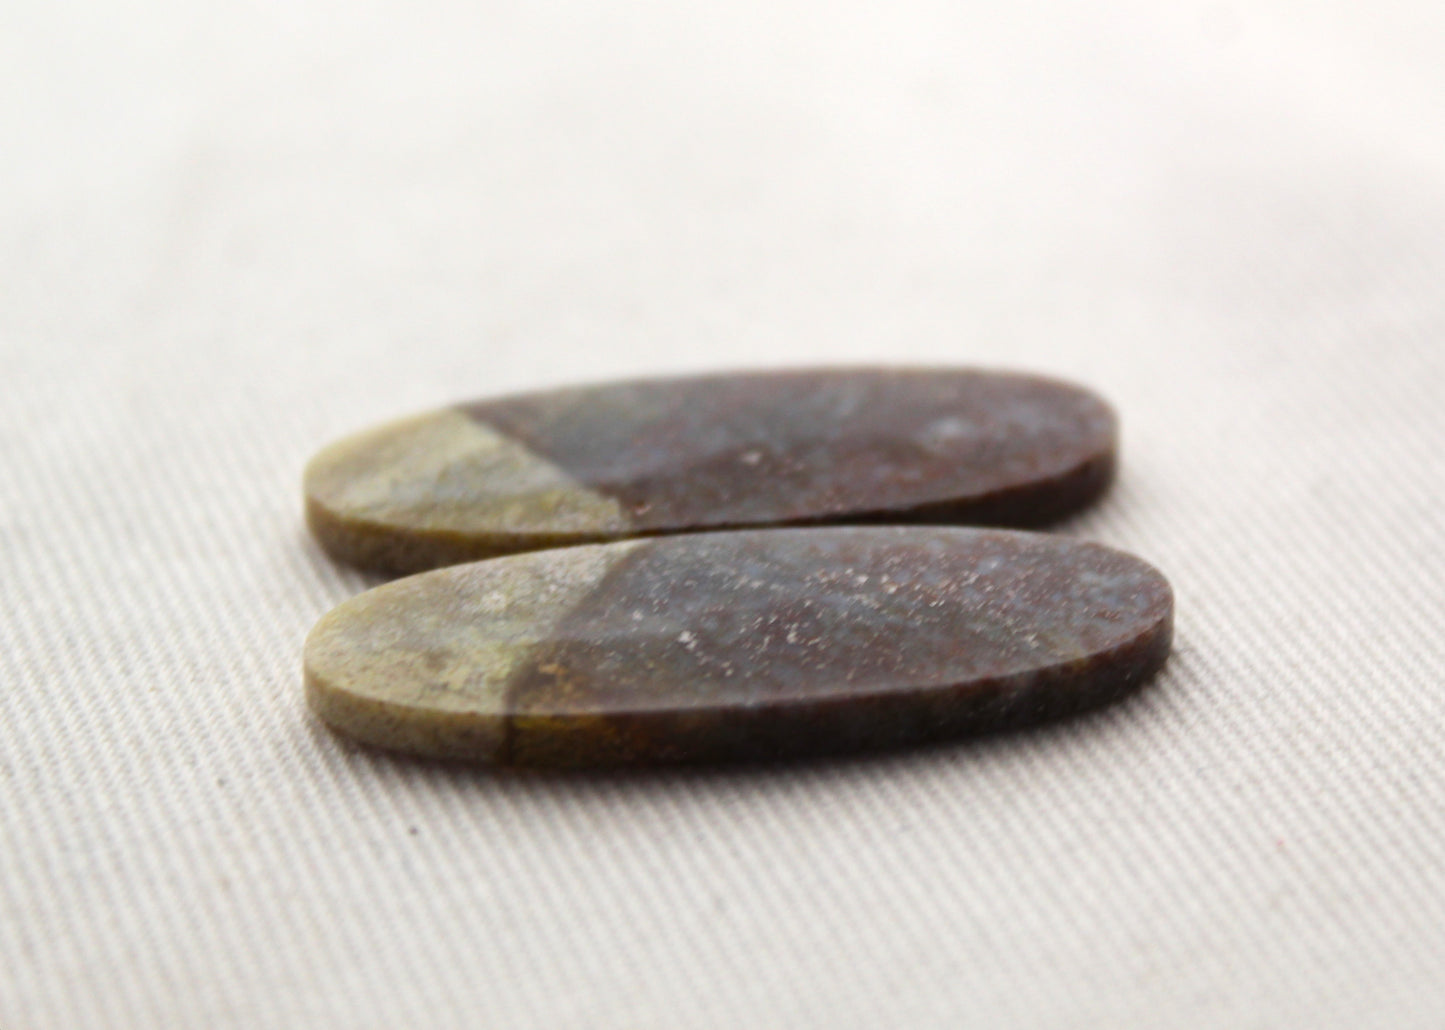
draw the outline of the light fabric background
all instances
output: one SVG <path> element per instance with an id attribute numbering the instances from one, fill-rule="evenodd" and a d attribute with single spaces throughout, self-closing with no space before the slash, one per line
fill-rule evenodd
<path id="1" fill-rule="evenodd" d="M 1445 1027 L 1445 634 L 1445 519 L 1445 15 L 1430 3 L 962 3 L 492 4 L 465 2 L 80 3 L 14 0 L 0 10 L 0 1026 L 29 1028 Z M 1063 530 L 1135 551 L 1167 571 L 1178 590 L 1178 647 L 1166 674 L 1134 700 L 1094 718 L 1007 738 L 891 757 L 762 770 L 567 777 L 513 776 L 399 760 L 344 746 L 308 718 L 299 684 L 301 640 L 316 617 L 370 582 L 327 562 L 302 531 L 298 475 L 309 453 L 339 433 L 454 399 L 581 380 L 695 369 L 853 361 L 943 362 L 1029 368 L 1084 380 L 1117 403 L 1126 431 L 1122 479 L 1106 504 Z"/>

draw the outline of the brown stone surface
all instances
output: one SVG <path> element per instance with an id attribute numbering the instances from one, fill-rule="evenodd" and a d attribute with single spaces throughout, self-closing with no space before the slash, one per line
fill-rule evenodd
<path id="1" fill-rule="evenodd" d="M 1172 596 L 1163 576 L 1138 558 L 1066 538 L 1010 531 L 931 527 L 844 527 L 696 534 L 526 554 L 413 576 L 353 598 L 322 619 L 307 642 L 308 697 L 318 714 L 340 732 L 381 747 L 502 764 L 575 765 L 776 758 L 900 745 L 1021 725 L 1106 703 L 1144 682 L 1166 659 L 1171 638 Z"/>
<path id="2" fill-rule="evenodd" d="M 1080 387 L 1031 376 L 950 369 L 859 369 L 736 374 L 617 383 L 480 401 L 390 425 L 333 444 L 314 459 L 306 474 L 307 517 L 320 542 L 338 559 L 398 573 L 537 548 L 707 529 L 862 522 L 922 522 L 1036 526 L 1061 518 L 1092 502 L 1109 485 L 1116 458 L 1116 421 L 1106 403 Z"/>

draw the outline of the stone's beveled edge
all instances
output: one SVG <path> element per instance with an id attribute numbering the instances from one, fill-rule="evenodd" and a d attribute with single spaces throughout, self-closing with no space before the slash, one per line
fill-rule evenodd
<path id="1" fill-rule="evenodd" d="M 354 740 L 392 752 L 507 767 L 583 768 L 783 761 L 890 750 L 1012 730 L 1065 718 L 1116 702 L 1146 684 L 1166 663 L 1172 644 L 1172 611 L 1144 636 L 1105 655 L 1006 678 L 917 692 L 898 691 L 866 697 L 840 695 L 820 701 L 740 708 L 626 712 L 568 716 L 450 713 L 431 713 L 419 720 L 415 709 L 325 689 L 308 669 L 305 686 L 312 711 L 335 731 Z M 828 736 L 816 733 L 819 720 L 843 729 Z M 1116 665 L 1112 677 L 1079 666 Z M 1077 687 L 1095 676 L 1091 690 Z"/>
<path id="2" fill-rule="evenodd" d="M 304 648 L 304 686 L 309 707 L 335 732 L 372 746 L 426 756 L 506 763 L 509 749 L 511 672 L 529 659 L 537 638 L 545 639 L 587 593 L 640 542 L 625 542 L 511 556 L 466 568 L 439 569 L 401 579 L 354 596 L 323 615 L 309 633 Z M 355 639 L 364 612 L 400 610 L 407 618 L 373 623 L 378 636 L 358 644 Z M 489 580 L 486 594 L 470 593 L 464 580 L 476 572 Z M 492 676 L 479 680 L 473 655 L 487 653 Z M 387 696 L 385 686 L 407 686 L 413 689 Z M 510 630 L 511 639 L 497 639 L 498 625 Z M 507 605 L 509 593 L 524 603 Z M 458 609 L 465 609 L 466 619 L 454 618 Z"/>
<path id="3" fill-rule="evenodd" d="M 417 708 L 357 695 L 338 689 L 308 668 L 304 674 L 305 694 L 310 711 L 334 732 L 351 740 L 374 747 L 411 755 L 504 764 L 507 747 L 508 719 L 504 714 L 454 713 L 429 713 L 429 718 L 417 719 Z"/>
<path id="4" fill-rule="evenodd" d="M 307 524 L 330 556 L 357 566 L 391 572 L 411 572 L 514 552 L 611 539 L 627 532 L 629 521 L 616 501 L 587 488 L 515 440 L 453 408 L 444 408 L 378 426 L 343 438 L 322 449 L 307 464 L 303 477 Z M 501 490 L 491 495 L 483 487 L 500 484 Z"/>

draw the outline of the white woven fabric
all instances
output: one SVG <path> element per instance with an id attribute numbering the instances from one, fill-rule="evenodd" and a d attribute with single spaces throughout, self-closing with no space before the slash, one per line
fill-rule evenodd
<path id="1" fill-rule="evenodd" d="M 1392 1027 L 1445 1027 L 1445 638 L 1438 626 L 1445 589 L 1445 17 L 1439 4 L 809 3 L 483 5 L 471 1 L 67 4 L 15 0 L 0 9 L 0 1020 L 7 1030 L 78 1028 Z M 1114 400 L 1126 425 L 1122 480 L 1104 505 L 1064 530 L 1134 551 L 1167 571 L 1178 592 L 1177 652 L 1153 688 L 1100 716 L 1017 736 L 898 756 L 766 770 L 517 777 L 393 759 L 343 745 L 308 718 L 299 685 L 301 640 L 316 617 L 369 582 L 326 561 L 301 528 L 299 468 L 328 439 L 378 420 L 462 398 L 573 381 L 697 369 L 852 361 L 944 362 L 1029 368 L 1083 380 Z"/>

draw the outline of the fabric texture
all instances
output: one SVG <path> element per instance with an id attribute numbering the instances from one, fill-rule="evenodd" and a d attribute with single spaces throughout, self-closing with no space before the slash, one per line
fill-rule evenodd
<path id="1" fill-rule="evenodd" d="M 1445 635 L 1445 478 L 1445 14 L 1431 4 L 813 3 L 499 5 L 449 2 L 68 5 L 21 0 L 0 6 L 0 686 L 0 1022 L 9 1030 L 56 1028 L 1424 1027 L 1445 1026 Z M 775 768 L 594 775 L 508 775 L 389 757 L 343 744 L 307 715 L 300 686 L 301 640 L 321 613 L 377 581 L 329 563 L 301 525 L 300 467 L 339 434 L 450 401 L 575 382 L 711 369 L 881 362 L 1014 367 L 1078 379 L 1112 399 L 1124 423 L 1121 478 L 1104 503 L 1059 530 L 1133 551 L 1163 569 L 1177 590 L 1176 653 L 1155 685 L 1105 713 L 1035 731 L 912 753 Z"/>

